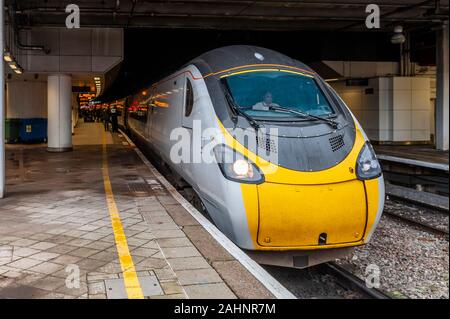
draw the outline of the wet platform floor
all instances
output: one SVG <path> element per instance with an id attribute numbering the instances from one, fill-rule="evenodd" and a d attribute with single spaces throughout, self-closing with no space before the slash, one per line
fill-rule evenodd
<path id="1" fill-rule="evenodd" d="M 139 157 L 121 134 L 104 133 L 102 125 L 95 123 L 81 123 L 74 133 L 74 151 L 65 153 L 47 153 L 45 145 L 7 145 L 6 151 L 7 169 L 6 197 L 0 201 L 0 298 L 251 298 L 274 298 L 272 294 L 213 238 L 203 228 L 166 190 Z"/>

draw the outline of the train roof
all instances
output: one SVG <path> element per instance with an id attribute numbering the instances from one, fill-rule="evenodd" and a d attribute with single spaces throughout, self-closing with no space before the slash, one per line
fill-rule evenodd
<path id="1" fill-rule="evenodd" d="M 306 65 L 279 52 L 262 47 L 245 45 L 233 45 L 214 49 L 205 53 L 190 61 L 187 65 L 193 64 L 199 68 L 200 72 L 204 75 L 208 73 L 215 72 L 245 65 L 268 64 L 277 64 L 290 66 L 304 69 L 311 72 L 315 72 Z"/>

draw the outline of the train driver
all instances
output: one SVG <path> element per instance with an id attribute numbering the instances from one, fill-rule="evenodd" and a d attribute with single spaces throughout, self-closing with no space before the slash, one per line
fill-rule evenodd
<path id="1" fill-rule="evenodd" d="M 273 97 L 271 92 L 269 91 L 268 91 L 264 94 L 262 103 L 261 101 L 252 106 L 252 109 L 255 110 L 262 110 L 266 111 L 270 109 L 271 106 L 278 107 L 279 107 L 279 105 L 275 103 L 273 103 Z"/>

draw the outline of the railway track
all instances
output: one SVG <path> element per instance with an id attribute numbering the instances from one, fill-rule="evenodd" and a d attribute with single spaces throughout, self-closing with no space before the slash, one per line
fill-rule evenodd
<path id="1" fill-rule="evenodd" d="M 449 237 L 449 231 L 447 230 L 441 229 L 423 222 L 401 215 L 394 213 L 385 211 L 384 214 L 385 214 L 392 218 L 400 221 L 406 224 L 418 227 L 423 229 L 428 232 L 441 236 Z"/>
<path id="2" fill-rule="evenodd" d="M 324 271 L 333 276 L 336 277 L 341 284 L 348 289 L 356 290 L 358 292 L 363 296 L 369 299 L 391 299 L 391 297 L 380 290 L 375 288 L 368 288 L 365 282 L 355 275 L 350 272 L 344 268 L 333 262 L 329 262 L 322 265 L 324 269 Z"/>
<path id="3" fill-rule="evenodd" d="M 443 236 L 449 239 L 449 230 L 436 227 L 425 222 L 420 221 L 416 219 L 408 217 L 404 215 L 398 214 L 388 210 L 387 211 L 385 206 L 383 214 L 387 215 L 393 219 L 395 219 L 403 223 L 420 228 L 428 232 L 439 236 Z M 423 208 L 428 210 L 433 209 L 440 213 L 448 213 L 448 211 L 442 210 L 437 207 L 431 207 L 427 204 L 423 204 L 419 202 L 413 202 L 409 199 L 398 196 L 394 196 L 394 201 L 405 204 Z"/>

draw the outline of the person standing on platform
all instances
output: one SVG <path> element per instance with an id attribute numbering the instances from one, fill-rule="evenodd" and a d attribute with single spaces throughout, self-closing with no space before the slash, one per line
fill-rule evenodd
<path id="1" fill-rule="evenodd" d="M 117 108 L 114 106 L 113 106 L 110 111 L 111 116 L 112 132 L 118 132 L 118 115 Z"/>
<path id="2" fill-rule="evenodd" d="M 96 112 L 97 110 L 97 120 L 100 124 L 102 122 L 103 118 L 103 109 L 101 107 L 97 107 Z"/>
<path id="3" fill-rule="evenodd" d="M 104 127 L 105 131 L 109 131 L 109 125 L 110 115 L 109 108 L 104 108 L 103 113 L 103 117 Z"/>

